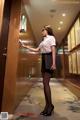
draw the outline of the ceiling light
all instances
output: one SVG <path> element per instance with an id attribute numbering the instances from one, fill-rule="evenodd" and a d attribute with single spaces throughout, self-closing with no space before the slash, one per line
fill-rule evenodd
<path id="1" fill-rule="evenodd" d="M 58 30 L 61 30 L 61 27 L 58 27 Z"/>
<path id="2" fill-rule="evenodd" d="M 61 26 L 63 23 L 63 21 L 60 21 Z"/>
<path id="3" fill-rule="evenodd" d="M 62 16 L 65 17 L 66 15 L 67 14 L 63 13 Z"/>

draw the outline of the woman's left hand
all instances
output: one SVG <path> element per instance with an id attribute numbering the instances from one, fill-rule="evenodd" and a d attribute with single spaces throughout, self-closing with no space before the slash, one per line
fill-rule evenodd
<path id="1" fill-rule="evenodd" d="M 56 70 L 56 66 L 57 65 L 53 64 L 52 63 L 51 70 Z"/>

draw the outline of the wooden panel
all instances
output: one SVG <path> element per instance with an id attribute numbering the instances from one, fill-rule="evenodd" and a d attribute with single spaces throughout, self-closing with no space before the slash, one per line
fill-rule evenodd
<path id="1" fill-rule="evenodd" d="M 25 52 L 27 50 L 24 50 L 25 49 L 20 47 L 19 50 L 19 55 L 18 64 L 18 68 L 17 75 L 18 73 L 18 78 L 23 77 L 28 77 L 30 72 L 34 70 L 32 70 L 34 67 L 35 71 L 35 74 L 31 76 L 39 77 L 37 76 L 39 75 L 40 77 L 40 65 L 38 61 L 39 57 L 39 55 L 27 54 L 27 52 Z M 29 42 L 29 40 L 33 42 L 33 46 L 34 46 L 36 41 L 32 30 L 31 27 L 29 20 L 27 15 L 26 14 L 27 18 L 27 29 L 26 33 L 22 33 L 18 34 L 21 35 L 18 37 L 22 40 L 26 40 L 27 41 L 28 40 Z M 24 9 L 24 12 L 26 15 L 25 11 Z M 23 52 L 21 51 L 25 51 Z"/>
<path id="2" fill-rule="evenodd" d="M 80 99 L 80 87 L 73 83 L 69 80 L 64 80 L 64 85 L 66 85 L 71 91 L 72 92 Z"/>
<path id="3" fill-rule="evenodd" d="M 10 24 L 9 34 L 8 43 L 7 59 L 6 66 L 5 78 L 4 89 L 3 100 L 2 107 L 2 111 L 6 111 L 10 113 L 12 113 L 14 109 L 15 97 L 16 81 L 17 64 L 18 60 L 18 49 L 19 45 L 18 47 L 19 32 L 19 25 L 20 17 L 21 1 L 19 0 L 13 0 L 12 5 L 11 13 Z"/>
<path id="4" fill-rule="evenodd" d="M 80 27 L 79 18 L 78 18 L 75 24 L 75 31 L 76 41 L 76 45 L 80 44 Z"/>
<path id="5" fill-rule="evenodd" d="M 79 66 L 80 56 L 79 58 L 80 54 L 80 51 L 79 53 L 80 49 L 80 17 L 79 19 L 80 15 L 80 12 L 79 15 L 78 15 L 76 20 L 75 21 L 75 22 L 72 27 L 70 31 L 69 32 L 68 37 L 67 35 L 68 41 L 68 49 L 70 53 L 69 52 L 69 56 L 72 56 L 72 61 L 73 62 L 69 63 L 69 69 L 70 69 L 72 68 L 73 69 L 68 72 L 72 74 L 68 74 L 73 77 L 73 76 L 77 75 L 77 77 L 80 73 L 80 64 Z M 71 57 L 67 57 L 69 58 L 69 62 L 71 61 L 70 58 Z M 71 46 L 71 50 L 70 48 Z"/>
<path id="6" fill-rule="evenodd" d="M 29 89 L 32 88 L 28 85 L 27 84 L 24 86 L 23 85 L 22 83 L 25 82 L 30 84 L 32 82 L 30 81 L 29 81 L 31 77 L 39 77 L 41 73 L 40 69 L 40 65 L 39 56 L 40 55 L 30 54 L 25 51 L 27 50 L 21 47 L 19 47 L 19 55 L 18 62 L 17 75 L 17 79 L 16 83 L 17 81 L 16 88 L 16 95 L 15 108 L 17 104 L 18 105 L 23 96 L 27 94 L 27 91 L 26 91 L 29 87 Z M 31 28 L 30 22 L 27 15 L 25 10 L 22 12 L 26 15 L 24 16 L 27 16 L 27 31 L 24 33 L 20 33 L 19 36 L 20 39 L 23 40 L 30 41 L 28 40 L 32 41 L 32 46 L 35 46 L 35 42 L 36 42 L 33 32 Z M 22 5 L 24 9 L 24 5 L 22 3 Z M 20 87 L 19 85 L 20 83 Z M 24 87 L 24 89 L 22 88 Z M 20 94 L 19 92 L 20 90 Z M 28 44 L 29 46 L 29 43 Z"/>
<path id="7" fill-rule="evenodd" d="M 69 32 L 68 37 L 68 51 L 72 50 L 71 49 L 71 34 Z"/>
<path id="8" fill-rule="evenodd" d="M 71 46 L 73 49 L 76 45 L 75 35 L 75 31 L 74 26 L 71 30 Z"/>
<path id="9" fill-rule="evenodd" d="M 69 73 L 72 73 L 73 72 L 72 65 L 72 57 L 73 56 L 69 55 Z"/>
<path id="10" fill-rule="evenodd" d="M 78 51 L 77 52 L 77 61 L 78 73 L 80 76 L 80 50 Z"/>
<path id="11" fill-rule="evenodd" d="M 75 51 L 73 54 L 72 52 L 72 62 L 73 70 L 73 74 L 77 74 L 77 56 Z"/>
<path id="12" fill-rule="evenodd" d="M 2 26 L 0 38 L 0 103 L 2 103 L 2 99 L 3 93 L 4 83 L 5 69 L 7 54 L 7 45 L 8 41 L 9 27 L 10 20 L 11 6 L 11 0 L 7 0 L 6 2 L 5 0 L 4 7 L 3 17 Z M 0 111 L 1 109 L 1 104 L 0 106 Z"/>
<path id="13" fill-rule="evenodd" d="M 1 33 L 2 25 L 3 11 L 4 7 L 4 0 L 0 0 L 0 39 L 1 37 Z M 0 112 L 1 110 L 2 98 L 2 97 L 3 91 L 2 93 L 3 88 L 2 84 L 2 80 L 0 78 Z M 0 48 L 2 46 L 1 43 L 1 39 L 0 40 Z M 0 54 L 1 56 L 1 52 Z M 1 63 L 0 65 L 1 67 Z M 1 58 L 0 57 L 0 59 L 1 59 Z M 0 72 L 1 72 L 1 71 L 0 70 Z"/>

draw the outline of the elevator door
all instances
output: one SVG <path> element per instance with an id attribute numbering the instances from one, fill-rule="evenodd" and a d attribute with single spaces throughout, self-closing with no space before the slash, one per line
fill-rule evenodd
<path id="1" fill-rule="evenodd" d="M 9 27 L 10 20 L 11 6 L 11 1 L 13 0 L 5 0 L 4 5 L 3 15 L 2 24 L 1 32 L 0 37 L 0 110 L 1 112 L 2 99 L 3 93 L 4 83 L 5 69 L 7 54 L 7 45 L 8 41 Z"/>

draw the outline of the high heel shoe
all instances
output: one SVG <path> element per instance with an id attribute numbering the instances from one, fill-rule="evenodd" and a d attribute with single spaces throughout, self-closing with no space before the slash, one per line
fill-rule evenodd
<path id="1" fill-rule="evenodd" d="M 42 112 L 41 111 L 40 115 L 43 115 L 47 113 L 48 107 L 46 106 Z"/>
<path id="2" fill-rule="evenodd" d="M 45 114 L 42 115 L 46 116 L 51 116 L 54 109 L 54 105 L 50 106 Z"/>

